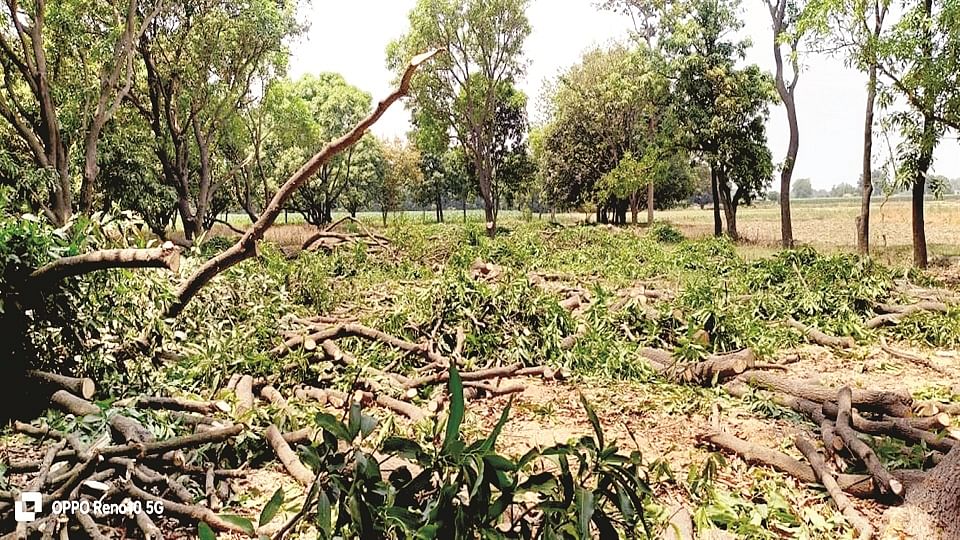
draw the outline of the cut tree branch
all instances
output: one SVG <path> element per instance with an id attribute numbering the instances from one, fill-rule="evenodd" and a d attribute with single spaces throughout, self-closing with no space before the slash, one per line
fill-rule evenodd
<path id="1" fill-rule="evenodd" d="M 34 282 L 54 282 L 68 277 L 80 275 L 100 270 L 112 268 L 166 268 L 174 272 L 178 272 L 180 260 L 180 250 L 171 242 L 166 242 L 161 248 L 139 249 L 134 248 L 102 250 L 75 256 L 61 258 L 41 267 L 29 275 Z"/>

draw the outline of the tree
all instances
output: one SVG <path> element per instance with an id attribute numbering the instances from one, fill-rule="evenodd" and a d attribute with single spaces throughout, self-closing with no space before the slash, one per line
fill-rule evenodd
<path id="1" fill-rule="evenodd" d="M 771 18 L 773 33 L 773 51 L 776 69 L 775 80 L 777 92 L 786 109 L 790 134 L 787 153 L 781 168 L 780 200 L 781 220 L 781 243 L 784 248 L 793 247 L 793 238 L 790 202 L 791 182 L 799 147 L 799 136 L 795 92 L 800 73 L 798 50 L 800 34 L 795 25 L 800 13 L 796 0 L 764 0 Z M 782 48 L 787 47 L 787 55 L 790 65 L 791 74 L 788 83 Z"/>
<path id="2" fill-rule="evenodd" d="M 870 201 L 874 190 L 874 178 L 872 173 L 873 131 L 878 83 L 878 62 L 876 49 L 889 9 L 889 0 L 809 0 L 805 6 L 798 23 L 800 30 L 812 29 L 811 37 L 818 41 L 826 37 L 830 40 L 829 47 L 847 52 L 848 62 L 866 72 L 868 76 L 864 121 L 862 169 L 861 174 L 861 210 L 856 222 L 858 251 L 862 254 L 869 254 Z"/>
<path id="3" fill-rule="evenodd" d="M 389 62 L 394 69 L 401 70 L 403 61 L 415 51 L 442 47 L 448 52 L 417 75 L 413 87 L 417 107 L 440 119 L 451 129 L 471 160 L 484 204 L 488 235 L 495 236 L 496 226 L 495 157 L 497 98 L 504 83 L 512 84 L 523 74 L 522 47 L 531 30 L 525 12 L 529 0 L 419 0 L 409 15 L 410 32 L 388 47 Z"/>
<path id="4" fill-rule="evenodd" d="M 736 212 L 740 202 L 748 202 L 765 192 L 770 181 L 769 174 L 772 170 L 764 125 L 774 93 L 772 80 L 755 65 L 737 69 L 735 63 L 744 57 L 745 41 L 728 41 L 729 29 L 739 29 L 743 24 L 736 16 L 737 0 L 695 0 L 685 11 L 670 19 L 669 24 L 674 28 L 668 44 L 676 80 L 673 98 L 675 111 L 681 125 L 687 147 L 710 166 L 711 193 L 714 204 L 714 235 L 722 234 L 721 205 L 725 214 L 728 234 L 737 239 Z"/>
<path id="5" fill-rule="evenodd" d="M 434 205 L 436 219 L 439 224 L 444 221 L 443 209 L 444 199 L 450 190 L 449 179 L 445 166 L 444 156 L 450 149 L 450 139 L 446 124 L 442 120 L 430 115 L 429 111 L 414 109 L 414 129 L 412 135 L 421 156 L 421 163 L 422 179 L 417 185 L 412 186 L 413 196 L 416 203 L 423 205 Z"/>
<path id="6" fill-rule="evenodd" d="M 162 166 L 164 182 L 177 192 L 177 207 L 189 240 L 208 228 L 229 199 L 225 196 L 216 197 L 227 175 L 236 170 L 237 164 L 226 164 L 218 151 L 233 116 L 250 104 L 253 80 L 270 80 L 282 66 L 286 57 L 285 39 L 298 32 L 293 4 L 271 0 L 240 2 L 229 0 L 190 1 L 172 2 L 152 23 L 139 41 L 138 48 L 144 67 L 145 78 L 133 87 L 129 99 L 154 134 L 154 150 Z"/>
<path id="7" fill-rule="evenodd" d="M 262 106 L 266 108 L 273 134 L 264 149 L 274 162 L 272 174 L 277 178 L 284 178 L 294 171 L 321 145 L 342 135 L 364 116 L 371 105 L 372 98 L 369 94 L 347 83 L 341 75 L 333 73 L 323 73 L 316 75 L 307 75 L 296 81 L 276 81 L 269 89 Z M 326 163 L 311 180 L 292 197 L 291 207 L 302 214 L 309 223 L 316 225 L 332 222 L 332 210 L 340 197 L 359 176 L 353 166 L 355 157 L 366 149 L 373 151 L 370 142 L 364 142 Z"/>
<path id="8" fill-rule="evenodd" d="M 792 187 L 792 197 L 798 199 L 804 199 L 813 197 L 814 191 L 811 182 L 809 178 L 801 178 L 796 181 Z"/>
<path id="9" fill-rule="evenodd" d="M 380 208 L 383 224 L 386 225 L 388 213 L 399 209 L 403 200 L 404 191 L 409 187 L 422 181 L 422 172 L 420 168 L 421 155 L 411 143 L 395 139 L 381 143 L 385 162 L 384 173 L 379 178 L 380 184 L 372 184 L 372 199 Z"/>
<path id="10" fill-rule="evenodd" d="M 49 174 L 47 195 L 32 202 L 58 227 L 70 219 L 74 209 L 74 176 L 73 149 L 75 141 L 82 141 L 83 159 L 80 208 L 88 212 L 93 206 L 94 187 L 98 173 L 98 146 L 103 130 L 115 114 L 129 91 L 135 68 L 136 44 L 164 2 L 149 2 L 104 0 L 89 2 L 59 2 L 49 5 L 43 0 L 22 4 L 11 0 L 5 2 L 6 12 L 0 15 L 0 73 L 0 114 L 14 136 L 4 141 L 15 144 L 13 151 Z"/>
<path id="11" fill-rule="evenodd" d="M 910 108 L 890 114 L 894 125 L 899 128 L 903 139 L 897 149 L 898 168 L 895 180 L 898 185 L 911 188 L 912 195 L 912 232 L 914 265 L 925 269 L 928 261 L 924 220 L 924 200 L 927 178 L 935 149 L 947 128 L 960 129 L 960 102 L 956 89 L 960 83 L 960 39 L 957 22 L 960 17 L 960 5 L 951 1 L 919 0 L 906 6 L 901 18 L 878 38 L 875 47 L 878 69 L 887 83 L 881 88 L 881 106 L 892 106 L 896 98 L 904 98 Z"/>

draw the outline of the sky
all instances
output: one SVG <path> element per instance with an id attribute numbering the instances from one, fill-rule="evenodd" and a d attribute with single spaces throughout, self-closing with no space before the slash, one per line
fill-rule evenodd
<path id="1" fill-rule="evenodd" d="M 341 73 L 347 81 L 380 99 L 391 91 L 393 75 L 386 67 L 385 50 L 388 43 L 408 30 L 407 15 L 416 0 L 314 0 L 304 15 L 311 29 L 292 46 L 290 76 L 332 71 Z M 857 184 L 861 170 L 865 75 L 854 69 L 845 67 L 841 57 L 805 56 L 796 94 L 800 139 L 800 147 L 793 178 L 810 178 L 815 188 L 826 189 L 841 182 Z M 525 43 L 526 77 L 517 85 L 529 95 L 531 121 L 536 119 L 545 81 L 552 79 L 579 60 L 584 51 L 626 38 L 631 25 L 628 17 L 598 10 L 592 0 L 534 0 L 527 13 L 533 31 Z M 746 24 L 744 33 L 752 42 L 746 61 L 771 72 L 774 68 L 769 15 L 762 0 L 744 0 L 741 16 Z M 769 143 L 775 162 L 783 162 L 789 136 L 786 114 L 781 104 L 774 104 L 767 125 Z M 936 151 L 933 172 L 951 177 L 960 177 L 960 145 L 955 135 L 943 141 Z M 393 106 L 372 130 L 382 137 L 402 137 L 409 129 L 409 114 L 400 104 Z M 886 159 L 885 144 L 876 134 L 874 160 L 875 168 Z"/>

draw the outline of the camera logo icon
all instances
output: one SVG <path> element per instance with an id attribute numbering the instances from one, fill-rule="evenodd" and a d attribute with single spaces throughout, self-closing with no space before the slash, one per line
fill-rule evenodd
<path id="1" fill-rule="evenodd" d="M 15 522 L 31 522 L 35 520 L 37 516 L 42 510 L 42 495 L 38 492 L 22 492 L 18 500 L 15 501 Z"/>

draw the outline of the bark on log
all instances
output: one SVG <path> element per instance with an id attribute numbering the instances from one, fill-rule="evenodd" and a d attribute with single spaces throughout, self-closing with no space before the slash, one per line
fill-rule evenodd
<path id="1" fill-rule="evenodd" d="M 403 74 L 398 88 L 377 105 L 375 109 L 348 132 L 325 146 L 288 179 L 276 192 L 270 202 L 264 209 L 259 218 L 247 231 L 237 243 L 206 262 L 183 283 L 177 292 L 176 299 L 165 312 L 165 318 L 176 318 L 200 289 L 221 272 L 255 255 L 257 244 L 274 222 L 293 193 L 312 178 L 330 159 L 358 142 L 373 124 L 377 122 L 392 104 L 408 93 L 413 75 L 418 67 L 443 50 L 437 49 L 412 58 Z"/>
<path id="2" fill-rule="evenodd" d="M 261 388 L 260 394 L 263 398 L 278 408 L 283 409 L 287 408 L 287 401 L 272 385 L 268 385 Z"/>
<path id="3" fill-rule="evenodd" d="M 848 449 L 862 461 L 882 492 L 889 492 L 899 496 L 903 494 L 903 485 L 889 474 L 871 448 L 859 438 L 851 425 L 851 412 L 852 390 L 848 387 L 842 387 L 838 393 L 837 400 L 838 409 L 835 427 L 837 435 L 839 435 Z"/>
<path id="4" fill-rule="evenodd" d="M 224 519 L 211 510 L 203 506 L 182 504 L 158 497 L 137 487 L 133 483 L 128 481 L 125 487 L 126 493 L 136 500 L 158 502 L 163 505 L 165 515 L 172 515 L 193 522 L 204 522 L 216 531 L 229 532 L 247 536 L 251 535 L 239 525 Z"/>
<path id="5" fill-rule="evenodd" d="M 235 389 L 235 393 L 237 398 L 236 412 L 236 416 L 242 417 L 252 410 L 254 405 L 253 384 L 253 378 L 249 375 L 243 375 L 238 382 Z"/>
<path id="6" fill-rule="evenodd" d="M 698 436 L 698 440 L 737 455 L 749 463 L 769 467 L 792 476 L 805 483 L 817 483 L 818 481 L 812 467 L 781 452 L 752 443 L 726 433 L 707 433 Z M 843 491 L 859 498 L 883 498 L 883 494 L 875 487 L 875 483 L 870 475 L 841 474 L 836 478 Z M 927 473 L 917 470 L 900 470 L 892 472 L 908 491 L 914 489 L 924 478 Z"/>
<path id="7" fill-rule="evenodd" d="M 143 535 L 144 540 L 163 540 L 163 534 L 146 512 L 136 512 L 134 517 L 137 525 Z"/>
<path id="8" fill-rule="evenodd" d="M 654 368 L 663 375 L 680 382 L 704 385 L 708 385 L 728 379 L 755 367 L 755 354 L 749 349 L 725 354 L 711 355 L 702 361 L 690 364 L 683 364 L 677 361 L 670 352 L 665 350 L 646 347 L 640 350 L 640 355 L 648 360 Z"/>
<path id="9" fill-rule="evenodd" d="M 145 396 L 137 399 L 136 403 L 136 407 L 140 408 L 159 409 L 200 413 L 204 415 L 214 414 L 227 408 L 222 404 L 208 401 L 200 401 L 169 397 L 153 397 Z"/>
<path id="10" fill-rule="evenodd" d="M 805 324 L 792 318 L 785 320 L 786 325 L 801 332 L 807 339 L 814 343 L 825 346 L 837 348 L 853 348 L 856 344 L 852 337 L 838 337 L 829 335 L 814 327 Z"/>
<path id="11" fill-rule="evenodd" d="M 105 536 L 100 532 L 99 527 L 93 519 L 87 514 L 80 512 L 78 512 L 72 515 L 80 525 L 86 534 L 92 540 L 108 540 L 108 537 Z"/>
<path id="12" fill-rule="evenodd" d="M 840 487 L 828 468 L 824 460 L 817 451 L 812 443 L 802 437 L 797 436 L 794 441 L 796 446 L 809 462 L 817 478 L 824 486 L 840 511 L 859 532 L 858 540 L 870 540 L 874 532 L 872 525 L 856 509 Z"/>
<path id="13" fill-rule="evenodd" d="M 28 377 L 46 384 L 62 389 L 66 390 L 87 400 L 91 399 L 94 395 L 96 390 L 96 386 L 93 380 L 88 378 L 77 378 L 36 370 L 28 370 L 26 373 Z"/>
<path id="14" fill-rule="evenodd" d="M 736 378 L 754 387 L 765 388 L 799 397 L 819 403 L 834 401 L 837 395 L 837 390 L 818 385 L 813 385 L 795 381 L 781 374 L 759 371 L 747 371 Z M 856 389 L 852 391 L 852 404 L 861 410 L 881 413 L 897 417 L 909 417 L 912 413 L 912 397 L 905 393 Z"/>
<path id="15" fill-rule="evenodd" d="M 68 277 L 80 275 L 103 269 L 118 268 L 166 268 L 174 272 L 178 272 L 180 260 L 180 250 L 174 246 L 172 242 L 166 242 L 162 247 L 147 249 L 113 249 L 97 251 L 80 255 L 60 258 L 51 262 L 32 272 L 29 276 L 33 282 L 49 283 L 58 281 Z"/>
<path id="16" fill-rule="evenodd" d="M 282 434 L 276 426 L 272 424 L 266 429 L 265 437 L 279 459 L 291 476 L 304 486 L 308 486 L 313 482 L 315 475 L 301 462 L 296 454 L 290 447 L 284 439 Z"/>
<path id="17" fill-rule="evenodd" d="M 110 417 L 109 424 L 116 433 L 120 434 L 125 442 L 148 442 L 154 438 L 151 432 L 138 421 L 132 418 L 117 414 Z M 76 396 L 65 390 L 59 390 L 50 397 L 51 403 L 64 411 L 77 416 L 98 415 L 102 413 L 101 409 L 92 403 Z"/>
<path id="18" fill-rule="evenodd" d="M 889 324 L 896 324 L 903 318 L 915 313 L 924 311 L 939 312 L 943 313 L 948 311 L 949 308 L 946 303 L 926 301 L 908 305 L 880 304 L 876 306 L 877 311 L 885 313 L 872 318 L 865 322 L 865 327 L 869 329 L 874 329 Z"/>
<path id="19" fill-rule="evenodd" d="M 681 505 L 672 505 L 668 510 L 669 518 L 664 531 L 659 536 L 659 540 L 694 540 L 694 528 L 691 514 L 687 508 Z"/>
<path id="20" fill-rule="evenodd" d="M 942 538 L 947 539 L 960 538 L 960 486 L 960 445 L 951 450 L 935 468 L 927 473 L 925 480 L 919 485 L 909 491 L 906 500 L 907 504 L 923 510 L 941 530 Z"/>

